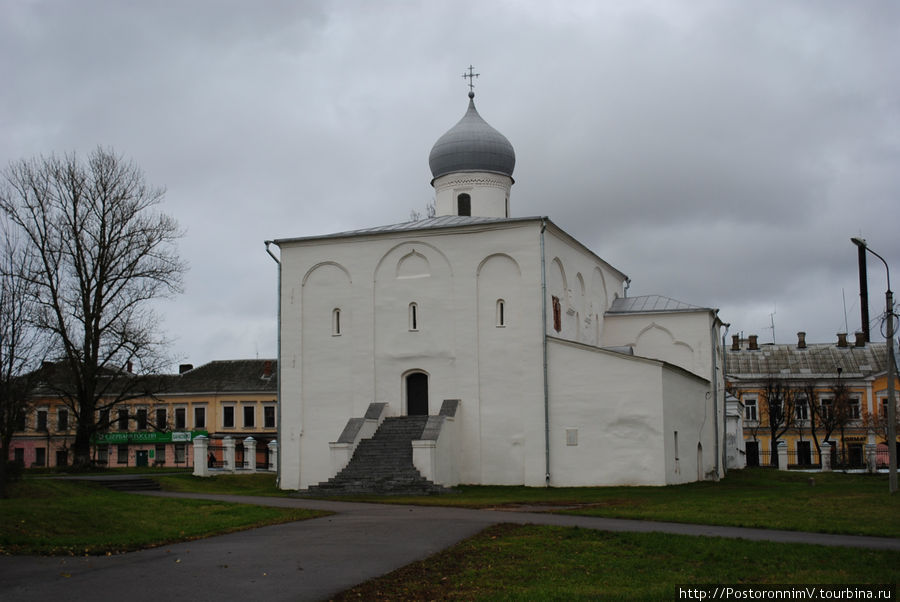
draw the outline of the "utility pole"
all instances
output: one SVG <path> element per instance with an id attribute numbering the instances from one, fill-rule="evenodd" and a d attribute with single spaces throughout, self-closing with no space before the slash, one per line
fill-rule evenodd
<path id="1" fill-rule="evenodd" d="M 880 255 L 868 248 L 864 239 L 854 237 L 850 239 L 860 250 L 860 256 L 865 251 L 871 253 L 881 260 L 885 266 L 887 277 L 887 290 L 885 294 L 885 315 L 887 322 L 886 334 L 887 356 L 887 391 L 888 395 L 887 406 L 887 438 L 889 457 L 889 493 L 896 493 L 898 485 L 897 478 L 896 404 L 895 399 L 895 388 L 894 383 L 896 375 L 896 363 L 894 355 L 894 324 L 893 295 L 890 285 L 890 275 L 888 263 Z M 864 259 L 860 259 L 860 266 L 864 266 Z M 860 283 L 864 282 L 861 276 Z M 864 328 L 868 325 L 864 324 Z"/>

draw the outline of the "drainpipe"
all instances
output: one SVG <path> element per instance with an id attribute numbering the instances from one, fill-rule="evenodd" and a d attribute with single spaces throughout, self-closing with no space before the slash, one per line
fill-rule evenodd
<path id="1" fill-rule="evenodd" d="M 716 479 L 719 479 L 720 463 L 720 446 L 718 418 L 718 380 L 717 376 L 718 358 L 716 350 L 717 344 L 717 324 L 719 320 L 716 312 L 711 329 L 711 344 L 712 366 L 712 372 L 711 376 L 712 382 L 712 388 L 714 427 L 714 435 L 715 465 Z"/>
<path id="2" fill-rule="evenodd" d="M 546 228 L 546 218 L 542 218 L 540 232 L 541 272 L 542 314 L 542 329 L 543 377 L 543 387 L 545 434 L 545 486 L 550 487 L 550 446 L 549 407 L 548 362 L 547 315 L 547 297 L 546 274 L 545 247 L 544 235 Z"/>
<path id="3" fill-rule="evenodd" d="M 283 444 L 281 434 L 282 429 L 281 410 L 282 365 L 281 348 L 281 314 L 282 292 L 281 263 L 279 258 L 271 251 L 270 246 L 274 241 L 265 241 L 266 251 L 278 266 L 278 280 L 277 293 L 278 297 L 277 308 L 277 340 L 276 363 L 276 376 L 278 384 L 276 392 L 276 399 L 279 452 L 276 457 L 277 462 L 276 469 L 276 488 L 280 485 L 282 454 L 280 451 Z"/>
<path id="4" fill-rule="evenodd" d="M 727 394 L 727 387 L 724 382 L 727 378 L 727 361 L 726 340 L 730 327 L 730 323 L 723 323 L 724 328 L 724 332 L 722 336 L 722 362 L 723 384 L 725 388 L 723 392 L 723 420 L 721 436 L 721 441 L 727 441 L 727 406 L 724 401 Z M 724 473 L 727 474 L 727 449 L 722 445 L 721 457 L 722 461 L 721 465 Z M 742 433 L 737 434 L 742 437 Z"/>

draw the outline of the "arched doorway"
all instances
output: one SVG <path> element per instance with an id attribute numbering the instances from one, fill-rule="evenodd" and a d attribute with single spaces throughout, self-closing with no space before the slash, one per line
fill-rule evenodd
<path id="1" fill-rule="evenodd" d="M 428 415 L 428 378 L 427 374 L 420 372 L 415 372 L 406 376 L 407 415 Z"/>

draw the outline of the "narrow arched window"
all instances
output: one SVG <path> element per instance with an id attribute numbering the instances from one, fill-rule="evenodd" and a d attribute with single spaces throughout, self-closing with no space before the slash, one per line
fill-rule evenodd
<path id="1" fill-rule="evenodd" d="M 341 312 L 340 308 L 334 308 L 332 316 L 332 335 L 337 336 L 341 335 L 342 330 L 341 319 Z"/>
<path id="2" fill-rule="evenodd" d="M 504 299 L 498 299 L 496 303 L 496 327 L 506 327 L 505 303 Z"/>
<path id="3" fill-rule="evenodd" d="M 458 216 L 471 216 L 471 198 L 469 194 L 464 193 L 457 196 L 458 205 Z"/>
<path id="4" fill-rule="evenodd" d="M 414 302 L 409 304 L 409 331 L 418 331 L 418 317 L 417 304 Z"/>

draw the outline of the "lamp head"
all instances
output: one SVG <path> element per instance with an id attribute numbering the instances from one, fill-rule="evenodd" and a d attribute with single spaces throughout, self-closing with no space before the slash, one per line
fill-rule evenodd
<path id="1" fill-rule="evenodd" d="M 851 240 L 852 243 L 861 248 L 866 248 L 866 241 L 863 239 L 856 237 L 852 237 Z"/>

